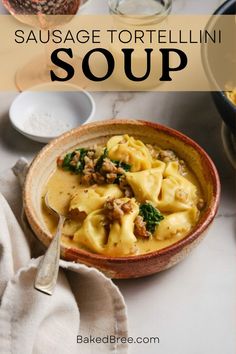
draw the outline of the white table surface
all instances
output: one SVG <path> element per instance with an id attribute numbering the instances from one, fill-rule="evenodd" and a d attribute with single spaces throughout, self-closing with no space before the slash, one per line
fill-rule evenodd
<path id="1" fill-rule="evenodd" d="M 209 93 L 163 93 L 93 93 L 97 106 L 95 120 L 111 118 L 127 118 L 144 119 L 162 123 L 179 130 L 197 141 L 210 155 L 218 168 L 222 185 L 222 194 L 219 212 L 206 238 L 192 254 L 184 261 L 175 267 L 160 274 L 141 279 L 121 281 L 116 282 L 124 296 L 128 308 L 130 335 L 134 337 L 141 336 L 157 336 L 161 339 L 159 344 L 134 344 L 130 346 L 130 354 L 141 354 L 145 353 L 154 354 L 234 354 L 236 349 L 236 257 L 235 218 L 236 214 L 235 201 L 235 172 L 229 164 L 223 150 L 220 133 L 221 119 L 214 106 Z M 21 155 L 30 159 L 40 150 L 43 145 L 32 142 L 19 134 L 11 127 L 8 117 L 9 106 L 16 95 L 9 93 L 0 93 L 0 172 L 12 166 Z M 175 0 L 174 10 L 183 13 L 211 13 L 223 1 L 211 0 L 207 1 L 199 0 L 184 1 Z M 106 0 L 92 0 L 96 11 L 106 11 Z"/>

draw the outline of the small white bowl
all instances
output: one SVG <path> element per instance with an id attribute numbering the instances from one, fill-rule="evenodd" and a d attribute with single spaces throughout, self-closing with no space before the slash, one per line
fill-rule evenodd
<path id="1" fill-rule="evenodd" d="M 91 122 L 95 111 L 95 104 L 94 100 L 90 94 L 77 86 L 72 84 L 58 83 L 49 83 L 35 86 L 30 89 L 19 94 L 13 102 L 10 108 L 9 113 L 10 120 L 14 128 L 22 134 L 32 140 L 44 143 L 46 143 L 59 136 L 67 131 L 86 123 Z"/>

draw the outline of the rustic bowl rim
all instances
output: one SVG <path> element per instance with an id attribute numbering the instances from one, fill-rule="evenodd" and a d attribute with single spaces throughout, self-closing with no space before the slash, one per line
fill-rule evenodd
<path id="1" fill-rule="evenodd" d="M 33 210 L 30 199 L 31 188 L 30 188 L 34 174 L 34 168 L 44 155 L 49 150 L 66 138 L 80 131 L 84 131 L 101 126 L 108 127 L 112 125 L 137 125 L 146 126 L 162 132 L 175 138 L 185 144 L 189 145 L 200 154 L 207 166 L 213 182 L 213 195 L 207 209 L 197 225 L 187 236 L 173 244 L 164 248 L 144 254 L 132 256 L 118 257 L 112 257 L 104 255 L 92 253 L 81 249 L 65 247 L 64 245 L 61 245 L 61 250 L 68 252 L 68 254 L 76 256 L 79 260 L 79 256 L 86 257 L 86 259 L 98 260 L 111 262 L 114 264 L 122 262 L 136 263 L 137 262 L 148 259 L 177 253 L 200 236 L 208 227 L 212 222 L 217 212 L 219 205 L 221 187 L 218 172 L 213 162 L 203 148 L 199 146 L 196 142 L 184 134 L 174 129 L 161 124 L 143 120 L 114 119 L 89 123 L 83 126 L 70 130 L 52 141 L 43 148 L 33 160 L 29 168 L 25 181 L 23 189 L 23 204 L 25 213 L 30 224 L 34 230 L 39 230 L 44 237 L 49 240 L 51 239 L 50 234 L 43 231 L 40 224 L 37 220 L 37 216 Z M 37 238 L 41 241 L 39 236 L 34 232 Z M 62 257 L 66 260 L 67 257 Z"/>

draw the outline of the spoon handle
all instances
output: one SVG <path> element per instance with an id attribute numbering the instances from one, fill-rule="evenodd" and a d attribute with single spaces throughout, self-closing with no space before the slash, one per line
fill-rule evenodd
<path id="1" fill-rule="evenodd" d="M 52 295 L 57 281 L 59 267 L 60 251 L 60 243 L 61 235 L 63 227 L 65 220 L 65 216 L 60 216 L 60 217 L 56 233 L 51 242 L 45 254 L 40 263 L 38 268 L 34 285 L 34 288 L 48 295 Z"/>

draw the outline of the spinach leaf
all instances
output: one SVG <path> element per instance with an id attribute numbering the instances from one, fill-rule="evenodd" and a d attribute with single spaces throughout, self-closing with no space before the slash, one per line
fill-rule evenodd
<path id="1" fill-rule="evenodd" d="M 65 170 L 67 170 L 73 172 L 77 174 L 82 173 L 85 165 L 85 163 L 84 159 L 87 154 L 90 150 L 83 148 L 79 148 L 74 151 L 69 153 L 65 156 L 62 164 L 62 168 Z M 80 152 L 80 156 L 78 161 L 76 165 L 71 164 L 75 155 L 76 155 L 76 152 Z"/>
<path id="2" fill-rule="evenodd" d="M 104 159 L 108 157 L 108 150 L 109 149 L 105 148 L 103 153 L 98 159 L 95 165 L 95 171 L 98 172 L 101 170 L 104 160 Z"/>
<path id="3" fill-rule="evenodd" d="M 111 160 L 118 169 L 119 167 L 123 169 L 127 172 L 129 172 L 131 169 L 131 165 L 120 161 L 115 160 Z"/>
<path id="4" fill-rule="evenodd" d="M 74 168 L 74 172 L 77 173 L 82 173 L 85 165 L 85 163 L 84 159 L 87 154 L 89 151 L 89 150 L 82 148 L 77 149 L 75 150 L 80 152 L 80 156 L 79 160 L 77 164 Z"/>
<path id="5" fill-rule="evenodd" d="M 143 218 L 146 223 L 146 227 L 148 231 L 152 233 L 154 232 L 156 227 L 164 218 L 164 217 L 157 208 L 153 207 L 150 203 L 145 203 L 141 205 L 140 206 L 140 211 L 139 213 Z"/>
<path id="6" fill-rule="evenodd" d="M 70 169 L 72 166 L 70 164 L 72 160 L 75 155 L 75 152 L 71 152 L 71 153 L 66 154 L 66 156 L 65 156 L 62 164 L 62 168 L 66 170 L 70 170 Z"/>

